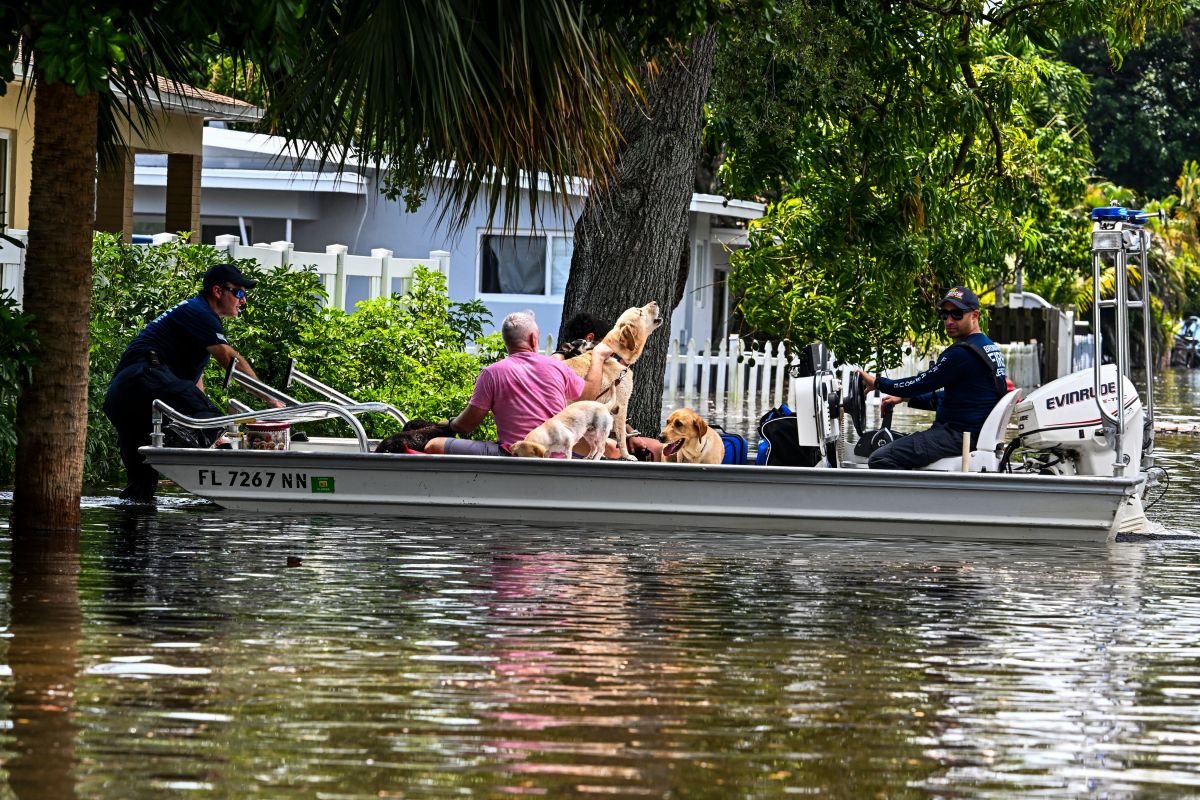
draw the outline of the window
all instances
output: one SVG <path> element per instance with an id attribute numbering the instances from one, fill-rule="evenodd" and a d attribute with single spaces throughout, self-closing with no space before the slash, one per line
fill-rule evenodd
<path id="1" fill-rule="evenodd" d="M 500 294 L 551 297 L 561 297 L 565 291 L 573 250 L 573 239 L 568 233 L 556 233 L 539 234 L 483 234 L 480 238 L 480 268 L 479 291 L 483 294 Z"/>

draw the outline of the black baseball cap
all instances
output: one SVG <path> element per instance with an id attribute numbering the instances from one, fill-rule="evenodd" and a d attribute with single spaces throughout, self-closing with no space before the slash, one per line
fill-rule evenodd
<path id="1" fill-rule="evenodd" d="M 205 273 L 203 281 L 203 289 L 207 291 L 216 285 L 231 284 L 252 290 L 258 282 L 248 278 L 234 265 L 229 262 L 211 267 Z"/>
<path id="2" fill-rule="evenodd" d="M 950 303 L 962 311 L 977 310 L 980 308 L 980 301 L 976 294 L 971 290 L 964 286 L 955 286 L 949 290 L 939 303 L 939 306 L 944 303 Z"/>

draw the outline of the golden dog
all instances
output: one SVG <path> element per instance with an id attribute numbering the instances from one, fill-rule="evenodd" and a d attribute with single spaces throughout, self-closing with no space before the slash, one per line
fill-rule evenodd
<path id="1" fill-rule="evenodd" d="M 720 435 L 717 431 L 709 427 L 705 420 L 690 408 L 682 408 L 672 412 L 668 417 L 660 438 L 667 443 L 663 450 L 664 461 L 675 463 L 720 464 L 724 460 L 725 448 Z"/>
<path id="2" fill-rule="evenodd" d="M 579 401 L 569 405 L 562 411 L 533 430 L 521 441 L 514 443 L 510 449 L 514 456 L 530 458 L 546 458 L 557 452 L 569 455 L 579 441 L 586 441 L 589 446 L 588 459 L 599 460 L 604 453 L 604 445 L 613 426 L 613 412 L 616 407 L 615 403 L 606 404 L 594 401 Z"/>
<path id="3" fill-rule="evenodd" d="M 604 366 L 601 392 L 597 399 L 606 402 L 614 401 L 620 406 L 614 414 L 614 428 L 618 433 L 616 438 L 621 459 L 637 460 L 629 453 L 625 433 L 629 399 L 632 393 L 633 377 L 631 366 L 642 354 L 647 338 L 662 325 L 663 320 L 657 302 L 653 301 L 641 307 L 631 307 L 620 316 L 611 331 L 601 340 L 613 349 L 615 357 L 609 359 Z M 585 379 L 591 366 L 592 352 L 586 352 L 564 362 Z"/>

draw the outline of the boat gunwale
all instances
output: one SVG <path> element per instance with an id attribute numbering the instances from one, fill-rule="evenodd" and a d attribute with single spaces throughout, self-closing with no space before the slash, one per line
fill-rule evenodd
<path id="1" fill-rule="evenodd" d="M 1131 495 L 1144 479 L 1140 476 L 1068 476 L 936 471 L 872 470 L 861 468 L 831 468 L 746 465 L 708 465 L 573 459 L 523 459 L 488 456 L 395 454 L 291 450 L 286 451 L 206 450 L 146 446 L 139 450 L 153 466 L 157 457 L 163 464 L 206 466 L 221 462 L 290 461 L 318 460 L 339 468 L 375 471 L 526 474 L 540 478 L 559 477 L 564 479 L 630 477 L 619 474 L 621 470 L 636 470 L 639 478 L 654 480 L 681 479 L 733 483 L 852 483 L 860 487 L 910 485 L 915 488 L 934 489 L 948 484 L 961 489 L 963 483 L 978 491 L 1005 491 L 1052 488 L 1057 492 Z"/>

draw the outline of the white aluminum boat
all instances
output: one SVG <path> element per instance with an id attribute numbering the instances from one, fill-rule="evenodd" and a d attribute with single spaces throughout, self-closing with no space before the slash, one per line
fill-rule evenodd
<path id="1" fill-rule="evenodd" d="M 870 470 L 845 449 L 843 417 L 848 410 L 857 423 L 864 404 L 852 370 L 794 378 L 801 443 L 825 455 L 814 467 L 711 466 L 597 461 L 377 454 L 356 415 L 386 412 L 403 421 L 404 415 L 386 404 L 359 404 L 297 371 L 291 377 L 328 398 L 326 402 L 304 403 L 231 369 L 228 377 L 285 402 L 288 408 L 258 412 L 247 409 L 217 420 L 188 418 L 156 400 L 154 445 L 141 449 L 153 466 L 188 491 L 232 509 L 264 513 L 369 515 L 460 520 L 472 526 L 504 521 L 547 524 L 903 537 L 1108 542 L 1124 534 L 1149 534 L 1157 528 L 1145 517 L 1142 500 L 1162 471 L 1152 463 L 1153 405 L 1147 390 L 1145 408 L 1129 377 L 1128 309 L 1143 310 L 1143 341 L 1149 341 L 1148 296 L 1130 299 L 1125 259 L 1139 257 L 1143 287 L 1148 285 L 1147 233 L 1137 212 L 1101 208 L 1093 227 L 1094 310 L 1114 308 L 1119 345 L 1116 363 L 1078 372 L 1044 386 L 1022 399 L 1014 392 L 996 405 L 974 450 L 914 472 Z M 293 442 L 288 450 L 225 450 L 164 447 L 163 418 L 194 428 L 283 419 L 298 421 L 338 417 L 350 424 L 355 438 Z M 1120 277 L 1115 300 L 1100 300 L 1099 273 L 1111 263 Z M 1143 364 L 1149 388 L 1150 357 Z"/>
<path id="2" fill-rule="evenodd" d="M 1066 477 L 964 472 L 899 472 L 858 469 L 681 465 L 632 462 L 409 455 L 342 452 L 330 442 L 313 441 L 314 450 L 273 451 L 152 448 L 144 450 L 156 468 L 188 491 L 231 509 L 268 513 L 345 514 L 460 520 L 473 526 L 503 521 L 563 525 L 591 525 L 851 535 L 991 539 L 1110 541 L 1118 533 L 1146 531 L 1139 500 L 1142 487 L 1137 478 Z"/>

